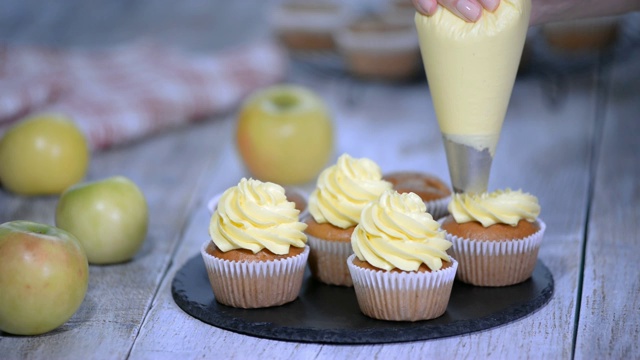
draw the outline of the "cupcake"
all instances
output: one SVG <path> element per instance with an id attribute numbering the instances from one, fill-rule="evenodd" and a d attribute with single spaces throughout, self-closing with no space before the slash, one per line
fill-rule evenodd
<path id="1" fill-rule="evenodd" d="M 279 4 L 273 9 L 270 20 L 277 36 L 286 47 L 293 51 L 320 51 L 335 50 L 335 44 L 333 36 L 334 29 L 342 27 L 347 22 L 348 16 L 347 10 L 341 3 L 327 0 L 315 1 L 296 1 L 288 0 Z"/>
<path id="2" fill-rule="evenodd" d="M 549 23 L 542 26 L 542 34 L 547 44 L 554 50 L 566 53 L 592 52 L 605 49 L 615 43 L 619 33 L 620 24 L 617 16 L 603 17 L 583 19 Z"/>
<path id="3" fill-rule="evenodd" d="M 393 190 L 387 190 L 378 200 L 367 205 L 362 212 L 360 221 L 352 234 L 352 245 L 354 252 L 347 261 L 353 279 L 357 300 L 361 310 L 367 316 L 382 320 L 405 321 L 416 321 L 436 318 L 444 314 L 448 304 L 458 264 L 446 251 L 453 245 L 445 239 L 445 233 L 441 230 L 439 225 L 426 210 L 426 206 L 419 196 L 413 193 L 401 194 Z"/>
<path id="4" fill-rule="evenodd" d="M 447 207 L 451 197 L 451 190 L 442 180 L 435 176 L 420 172 L 414 171 L 399 171 L 384 175 L 383 179 L 392 183 L 393 189 L 401 193 L 405 193 L 412 192 L 418 195 L 425 203 L 428 212 L 432 215 L 434 219 L 438 219 L 444 216 L 448 215 Z"/>
<path id="5" fill-rule="evenodd" d="M 360 213 L 367 203 L 376 199 L 386 190 L 391 189 L 391 184 L 383 180 L 379 166 L 371 160 L 365 158 L 355 159 L 347 154 L 342 154 L 338 159 L 336 164 L 322 171 L 318 179 L 316 187 L 309 197 L 308 204 L 309 215 L 305 221 L 308 226 L 306 232 L 311 250 L 309 258 L 309 265 L 313 277 L 324 283 L 332 285 L 352 286 L 352 281 L 346 263 L 348 256 L 352 254 L 351 241 L 351 235 L 360 218 Z"/>
<path id="6" fill-rule="evenodd" d="M 447 239 L 453 243 L 451 251 L 460 264 L 458 279 L 463 282 L 478 286 L 506 286 L 520 283 L 531 277 L 537 260 L 538 252 L 546 226 L 542 220 L 538 218 L 540 207 L 536 197 L 527 193 L 508 190 L 489 193 L 475 194 L 454 194 L 448 208 L 451 215 L 441 220 L 442 227 L 446 232 Z"/>
<path id="7" fill-rule="evenodd" d="M 352 21 L 346 26 L 336 31 L 336 40 L 339 51 L 343 54 L 349 72 L 358 77 L 377 80 L 384 80 L 399 81 L 406 80 L 416 77 L 421 68 L 418 37 L 413 23 L 401 23 L 389 21 L 385 15 L 363 17 Z"/>
<path id="8" fill-rule="evenodd" d="M 260 308 L 281 305 L 295 300 L 299 294 L 309 252 L 304 232 L 306 225 L 298 220 L 299 213 L 294 203 L 287 200 L 284 189 L 278 184 L 243 178 L 238 185 L 227 190 L 223 193 L 211 218 L 209 232 L 212 240 L 203 244 L 201 252 L 215 298 L 221 304 L 241 308 Z"/>

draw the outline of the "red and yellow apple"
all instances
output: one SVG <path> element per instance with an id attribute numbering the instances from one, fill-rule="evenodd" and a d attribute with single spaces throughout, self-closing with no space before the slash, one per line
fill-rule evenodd
<path id="1" fill-rule="evenodd" d="M 0 331 L 18 335 L 33 335 L 45 333 L 58 327 L 64 323 L 77 311 L 85 296 L 88 285 L 89 272 L 87 259 L 79 242 L 74 236 L 65 231 L 49 225 L 25 221 L 12 221 L 0 225 Z"/>
<path id="2" fill-rule="evenodd" d="M 140 249 L 146 237 L 148 225 L 148 208 L 146 200 L 143 194 L 134 182 L 124 176 L 116 176 L 105 179 L 77 184 L 64 191 L 60 197 L 56 208 L 55 217 L 56 226 L 75 235 L 83 246 L 88 259 L 91 264 L 110 264 L 123 262 L 131 259 Z"/>
<path id="3" fill-rule="evenodd" d="M 243 103 L 238 114 L 236 139 L 239 153 L 252 176 L 263 181 L 269 181 L 285 185 L 301 184 L 313 180 L 326 165 L 333 153 L 333 125 L 332 118 L 323 100 L 312 91 L 302 86 L 290 85 L 276 85 L 256 92 Z"/>
<path id="4" fill-rule="evenodd" d="M 0 141 L 0 184 L 9 191 L 24 195 L 44 195 L 59 194 L 68 187 L 84 179 L 89 163 L 90 153 L 85 137 L 75 124 L 66 116 L 51 114 L 42 114 L 21 120 L 7 130 Z"/>

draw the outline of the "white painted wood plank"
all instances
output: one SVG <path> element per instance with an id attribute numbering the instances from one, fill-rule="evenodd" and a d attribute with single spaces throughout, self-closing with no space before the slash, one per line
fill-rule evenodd
<path id="1" fill-rule="evenodd" d="M 636 61 L 627 61 L 613 68 L 613 79 L 609 87 L 602 137 L 602 145 L 600 150 L 585 254 L 585 265 L 576 351 L 576 359 L 604 358 L 613 359 L 630 359 L 640 357 L 640 276 L 638 270 L 638 257 L 640 250 L 640 64 L 637 60 L 640 52 L 636 51 L 630 58 Z"/>

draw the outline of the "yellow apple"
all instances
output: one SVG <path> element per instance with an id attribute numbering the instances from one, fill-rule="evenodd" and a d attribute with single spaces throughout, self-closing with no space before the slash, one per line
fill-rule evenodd
<path id="1" fill-rule="evenodd" d="M 0 331 L 18 335 L 37 335 L 53 330 L 64 323 L 75 313 L 82 303 L 88 288 L 89 274 L 88 262 L 80 243 L 72 234 L 49 225 L 25 221 L 12 221 L 0 225 Z"/>
<path id="2" fill-rule="evenodd" d="M 276 85 L 256 92 L 242 104 L 237 119 L 237 131 L 236 136 L 238 150 L 248 170 L 255 178 L 284 185 L 300 184 L 312 181 L 326 165 L 333 151 L 333 124 L 331 116 L 323 100 L 312 91 L 302 86 L 288 85 Z"/>
<path id="3" fill-rule="evenodd" d="M 129 260 L 136 254 L 143 244 L 148 230 L 148 206 L 144 195 L 132 180 L 122 176 L 116 176 L 108 178 L 74 185 L 63 192 L 56 207 L 55 218 L 56 226 L 76 236 L 83 246 L 88 259 L 91 264 L 110 264 L 123 262 Z"/>
<path id="4" fill-rule="evenodd" d="M 71 120 L 61 115 L 47 114 L 41 114 L 20 121 L 7 130 L 0 141 L 0 182 L 4 188 L 12 192 L 24 195 L 44 195 L 59 194 L 67 188 L 83 179 L 86 173 L 89 161 L 90 153 L 86 140 L 83 134 Z"/>

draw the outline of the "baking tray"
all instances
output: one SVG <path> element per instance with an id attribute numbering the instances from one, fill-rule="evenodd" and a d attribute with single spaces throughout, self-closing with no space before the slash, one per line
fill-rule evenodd
<path id="1" fill-rule="evenodd" d="M 436 319 L 416 322 L 402 322 L 375 320 L 364 315 L 360 312 L 353 288 L 326 285 L 313 279 L 307 269 L 299 297 L 293 302 L 281 306 L 261 309 L 240 309 L 216 303 L 201 256 L 197 255 L 186 262 L 176 273 L 172 283 L 172 295 L 177 305 L 188 314 L 206 323 L 220 328 L 255 337 L 287 341 L 335 344 L 375 344 L 427 340 L 460 335 L 492 328 L 510 323 L 535 312 L 546 304 L 552 297 L 554 286 L 552 274 L 542 262 L 538 261 L 531 278 L 517 285 L 494 288 L 472 286 L 456 281 L 453 287 L 449 304 L 444 315 Z"/>

